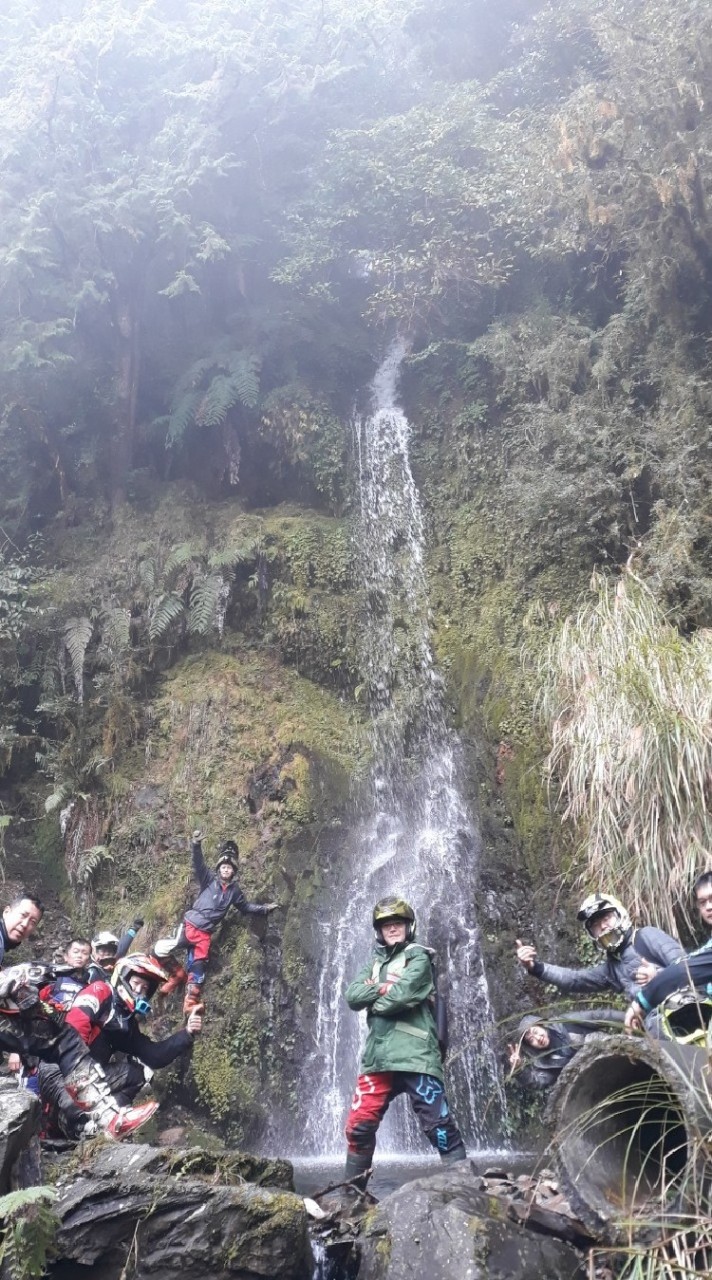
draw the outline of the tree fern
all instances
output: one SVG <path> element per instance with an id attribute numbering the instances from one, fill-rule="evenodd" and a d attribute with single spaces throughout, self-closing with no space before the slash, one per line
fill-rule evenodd
<path id="1" fill-rule="evenodd" d="M 195 362 L 176 386 L 170 417 L 167 444 L 172 444 L 179 440 L 192 425 L 207 427 L 217 426 L 224 421 L 230 409 L 239 402 L 248 408 L 254 407 L 259 397 L 259 360 L 253 353 L 244 351 L 222 351 Z"/>
<path id="2" fill-rule="evenodd" d="M 195 634 L 204 635 L 216 626 L 218 609 L 224 591 L 225 583 L 222 575 L 218 573 L 195 576 L 192 586 L 190 596 L 189 627 L 191 632 Z"/>
<path id="3" fill-rule="evenodd" d="M 151 641 L 161 638 L 169 629 L 172 623 L 185 617 L 185 606 L 181 597 L 174 592 L 161 594 L 156 601 L 152 603 L 149 615 L 149 637 Z"/>
<path id="4" fill-rule="evenodd" d="M 84 660 L 87 648 L 92 637 L 93 627 L 89 618 L 85 617 L 70 618 L 65 625 L 64 632 L 64 643 L 70 657 L 77 695 L 78 702 L 83 704 L 83 684 Z"/>

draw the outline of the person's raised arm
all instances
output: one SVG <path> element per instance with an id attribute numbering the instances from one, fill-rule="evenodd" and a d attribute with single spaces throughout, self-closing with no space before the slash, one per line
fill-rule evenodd
<path id="1" fill-rule="evenodd" d="M 193 871 L 201 889 L 205 889 L 213 877 L 213 874 L 207 865 L 202 849 L 202 830 L 196 829 L 192 835 L 192 859 Z"/>

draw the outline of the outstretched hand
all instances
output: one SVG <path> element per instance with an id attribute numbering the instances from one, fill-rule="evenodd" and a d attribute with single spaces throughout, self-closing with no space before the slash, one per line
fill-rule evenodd
<path id="1" fill-rule="evenodd" d="M 537 953 L 535 947 L 531 944 L 526 944 L 517 938 L 515 945 L 516 945 L 516 957 L 523 967 L 529 971 L 532 969 L 537 959 Z"/>
<path id="2" fill-rule="evenodd" d="M 265 913 L 270 913 L 277 909 L 281 905 L 277 902 L 273 902 L 265 904 Z"/>
<path id="3" fill-rule="evenodd" d="M 201 829 L 195 829 L 192 834 L 192 839 L 193 843 L 200 843 L 203 837 L 203 833 Z"/>

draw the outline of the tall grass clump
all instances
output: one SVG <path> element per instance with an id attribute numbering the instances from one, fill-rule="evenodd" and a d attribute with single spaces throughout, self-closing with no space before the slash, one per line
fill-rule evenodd
<path id="1" fill-rule="evenodd" d="M 540 709 L 551 728 L 552 746 L 546 765 L 550 782 L 557 786 L 564 818 L 576 826 L 587 868 L 582 876 L 592 887 L 617 891 L 637 913 L 654 915 L 656 922 L 674 931 L 676 906 L 686 918 L 694 872 L 712 862 L 712 634 L 702 630 L 688 639 L 669 623 L 650 590 L 629 569 L 616 583 L 597 572 L 591 583 L 597 597 L 566 620 L 536 663 Z"/>

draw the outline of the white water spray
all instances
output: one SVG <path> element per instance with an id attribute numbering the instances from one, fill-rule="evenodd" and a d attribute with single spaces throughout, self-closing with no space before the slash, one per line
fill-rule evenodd
<path id="1" fill-rule="evenodd" d="M 445 721 L 442 688 L 431 646 L 422 512 L 409 461 L 409 423 L 396 402 L 397 380 L 406 345 L 396 341 L 373 381 L 373 411 L 354 424 L 360 495 L 359 552 L 364 608 L 361 667 L 372 719 L 374 759 L 366 817 L 350 837 L 339 882 L 330 886 L 333 910 L 323 922 L 323 960 L 320 967 L 314 1049 L 305 1072 L 315 1098 L 306 1122 L 303 1145 L 317 1155 L 338 1154 L 344 1149 L 343 1126 L 357 1067 L 366 1019 L 350 1012 L 343 998 L 345 987 L 368 957 L 372 941 L 371 914 L 374 901 L 393 892 L 405 897 L 416 907 L 419 939 L 436 949 L 448 997 L 451 1050 L 455 1058 L 448 1084 L 451 1103 L 466 1142 L 479 1146 L 500 1133 L 505 1100 L 490 1040 L 492 1017 L 480 949 L 475 902 L 479 839 L 458 784 L 460 746 Z M 397 1104 L 379 1130 L 379 1150 L 401 1153 L 421 1149 L 423 1141 L 408 1111 Z"/>

